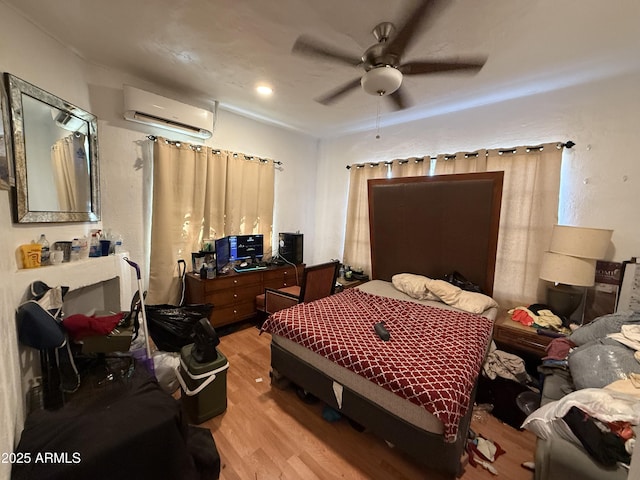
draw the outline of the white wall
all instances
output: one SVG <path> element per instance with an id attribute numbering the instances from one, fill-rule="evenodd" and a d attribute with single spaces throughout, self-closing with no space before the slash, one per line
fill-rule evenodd
<path id="1" fill-rule="evenodd" d="M 640 215 L 638 209 L 640 197 L 640 164 L 637 160 L 636 143 L 640 121 L 640 72 L 546 93 L 382 129 L 380 140 L 375 140 L 375 132 L 358 133 L 321 141 L 318 171 L 316 231 L 317 257 L 342 257 L 349 173 L 345 165 L 372 161 L 470 151 L 481 148 L 508 147 L 571 140 L 577 144 L 573 149 L 565 151 L 562 174 L 559 222 L 565 224 L 615 229 L 612 240 L 614 247 L 607 255 L 608 259 L 621 261 L 640 254 Z"/>

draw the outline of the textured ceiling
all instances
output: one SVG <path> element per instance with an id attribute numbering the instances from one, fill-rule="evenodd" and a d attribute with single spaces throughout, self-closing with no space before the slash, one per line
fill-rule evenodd
<path id="1" fill-rule="evenodd" d="M 134 0 L 1 0 L 89 62 L 128 72 L 165 89 L 183 92 L 199 99 L 219 100 L 221 107 L 322 137 L 356 129 L 374 127 L 379 107 L 382 125 L 416 119 L 564 87 L 640 69 L 640 37 L 637 33 L 640 5 L 637 0 L 444 0 L 444 8 L 430 16 L 402 60 L 480 55 L 488 55 L 488 62 L 477 75 L 443 74 L 404 78 L 403 89 L 414 105 L 396 113 L 385 100 L 370 96 L 358 89 L 331 106 L 323 106 L 313 99 L 362 74 L 361 69 L 290 54 L 295 39 L 303 32 L 358 56 L 375 41 L 370 31 L 381 21 L 399 22 L 404 11 L 414 4 L 409 0 Z M 259 82 L 273 86 L 274 94 L 265 100 L 254 91 Z"/>

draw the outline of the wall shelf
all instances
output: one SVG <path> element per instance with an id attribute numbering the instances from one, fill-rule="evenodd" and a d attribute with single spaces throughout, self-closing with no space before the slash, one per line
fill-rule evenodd
<path id="1" fill-rule="evenodd" d="M 114 255 L 83 259 L 75 261 L 29 269 L 23 269 L 17 270 L 15 275 L 14 290 L 19 303 L 29 287 L 34 281 L 42 281 L 51 287 L 60 286 L 68 286 L 70 291 L 98 284 L 116 278 L 120 278 L 120 294 L 119 303 L 122 310 L 128 310 L 133 293 L 132 285 L 133 268 L 123 259 L 128 253 L 121 253 Z"/>

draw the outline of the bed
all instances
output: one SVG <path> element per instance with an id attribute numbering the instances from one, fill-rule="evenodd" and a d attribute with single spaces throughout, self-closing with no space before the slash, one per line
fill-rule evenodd
<path id="1" fill-rule="evenodd" d="M 502 172 L 370 180 L 368 186 L 372 268 L 372 282 L 317 301 L 298 305 L 269 317 L 262 328 L 272 334 L 271 363 L 274 382 L 284 378 L 296 384 L 428 467 L 453 477 L 462 475 L 465 461 L 465 448 L 479 372 L 490 341 L 495 308 L 472 314 L 432 300 L 419 300 L 396 289 L 391 283 L 394 275 L 406 272 L 435 279 L 456 271 L 481 288 L 489 297 L 492 293 L 501 196 Z M 402 329 L 412 336 L 415 347 L 402 346 L 407 356 L 398 365 L 389 363 L 402 336 Z M 383 319 L 393 338 L 384 343 L 374 335 L 373 324 Z M 334 345 L 335 336 L 347 337 L 346 344 Z M 425 384 L 426 365 L 430 365 L 432 377 Z M 352 335 L 336 332 L 346 326 L 352 329 Z"/>

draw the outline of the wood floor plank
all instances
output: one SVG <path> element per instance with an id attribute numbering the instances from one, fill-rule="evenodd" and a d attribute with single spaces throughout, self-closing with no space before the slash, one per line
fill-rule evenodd
<path id="1" fill-rule="evenodd" d="M 229 360 L 230 367 L 227 372 L 228 406 L 226 412 L 199 425 L 212 431 L 222 462 L 221 480 L 307 480 L 359 479 L 386 480 L 440 480 L 446 477 L 429 470 L 387 444 L 381 439 L 367 432 L 359 433 L 344 418 L 332 423 L 322 419 L 322 403 L 308 404 L 301 401 L 292 389 L 280 390 L 270 385 L 270 334 L 259 335 L 257 328 L 249 327 L 222 337 L 219 348 Z M 493 463 L 501 478 L 517 480 L 532 480 L 533 474 L 521 467 L 522 462 L 533 460 L 535 436 L 529 432 L 516 430 L 490 415 L 476 415 L 472 421 L 472 428 L 478 433 L 499 443 L 506 452 Z M 467 465 L 461 480 L 486 480 L 496 478 L 483 468 Z"/>

